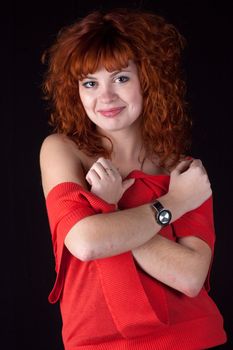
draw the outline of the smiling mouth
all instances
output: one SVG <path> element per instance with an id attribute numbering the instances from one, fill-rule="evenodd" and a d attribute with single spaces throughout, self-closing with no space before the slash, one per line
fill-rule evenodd
<path id="1" fill-rule="evenodd" d="M 103 110 L 102 110 L 97 111 L 102 115 L 106 117 L 113 117 L 119 114 L 125 107 L 117 107 L 119 108 L 114 108 Z"/>

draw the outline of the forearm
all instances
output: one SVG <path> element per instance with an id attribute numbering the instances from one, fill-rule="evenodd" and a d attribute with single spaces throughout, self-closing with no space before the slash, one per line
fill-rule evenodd
<path id="1" fill-rule="evenodd" d="M 203 242 L 196 242 L 199 244 L 198 249 L 193 249 L 178 242 L 174 242 L 159 235 L 155 235 L 152 239 L 136 249 L 132 250 L 132 254 L 137 262 L 144 271 L 161 282 L 191 297 L 196 296 L 202 287 L 206 277 L 208 270 L 211 257 L 211 253 L 209 247 Z M 190 239 L 198 239 L 194 237 Z"/>
<path id="2" fill-rule="evenodd" d="M 139 207 L 105 215 L 106 214 L 95 215 L 83 219 L 73 226 L 66 236 L 65 244 L 68 249 L 73 255 L 82 260 L 89 260 L 111 256 L 123 253 L 127 251 L 135 249 L 149 240 L 162 228 L 156 223 L 154 214 L 150 204 L 146 204 Z M 209 181 L 205 171 L 199 162 L 194 160 L 190 165 L 190 161 L 183 161 L 178 164 L 175 169 L 171 172 L 168 193 L 158 199 L 163 206 L 171 211 L 173 222 L 185 213 L 198 207 L 211 195 L 211 190 Z M 91 190 L 101 198 L 110 203 L 118 203 L 127 187 L 128 188 L 132 185 L 132 181 L 127 183 L 130 179 L 123 181 L 117 170 L 113 165 L 102 158 L 100 158 L 88 172 L 88 182 L 91 183 Z M 112 168 L 110 174 L 105 173 L 107 168 Z"/>
<path id="3" fill-rule="evenodd" d="M 146 204 L 135 208 L 118 211 L 107 214 L 99 214 L 87 217 L 83 219 L 73 226 L 67 235 L 64 243 L 73 255 L 82 260 L 90 260 L 107 257 L 123 253 L 139 247 L 149 240 L 157 233 L 161 230 L 161 226 L 156 223 L 155 216 L 150 204 Z M 173 213 L 173 221 L 177 219 L 183 213 L 175 201 L 169 194 L 167 194 L 160 198 L 161 202 Z"/>

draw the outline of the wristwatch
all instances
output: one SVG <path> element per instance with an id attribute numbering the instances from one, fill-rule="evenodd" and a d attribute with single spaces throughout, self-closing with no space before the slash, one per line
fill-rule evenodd
<path id="1" fill-rule="evenodd" d="M 156 200 L 152 205 L 152 207 L 155 211 L 155 217 L 158 224 L 162 226 L 165 226 L 169 224 L 171 220 L 172 216 L 171 212 L 167 209 L 164 208 L 162 204 L 158 201 Z"/>

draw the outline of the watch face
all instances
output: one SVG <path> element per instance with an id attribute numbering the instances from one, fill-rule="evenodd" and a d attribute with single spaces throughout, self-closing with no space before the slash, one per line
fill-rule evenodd
<path id="1" fill-rule="evenodd" d="M 162 210 L 159 214 L 158 219 L 162 225 L 165 225 L 169 223 L 171 219 L 171 215 L 170 211 L 166 210 Z"/>

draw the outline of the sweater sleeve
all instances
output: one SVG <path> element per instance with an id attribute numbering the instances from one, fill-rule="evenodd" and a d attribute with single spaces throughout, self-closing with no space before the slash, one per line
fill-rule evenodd
<path id="1" fill-rule="evenodd" d="M 106 213 L 115 211 L 115 205 L 106 202 L 90 192 L 81 187 L 79 184 L 71 182 L 63 182 L 51 189 L 46 198 L 46 206 L 52 239 L 53 249 L 55 260 L 55 268 L 57 275 L 54 287 L 49 297 L 49 301 L 53 303 L 57 301 L 59 297 L 62 288 L 64 275 L 64 269 L 70 254 L 66 247 L 64 245 L 64 240 L 67 234 L 73 226 L 75 224 L 79 221 L 88 216 L 102 213 Z"/>
<path id="2" fill-rule="evenodd" d="M 212 261 L 213 259 L 214 248 L 215 240 L 215 232 L 213 212 L 213 198 L 211 197 L 206 201 L 198 208 L 187 213 L 173 223 L 174 232 L 176 239 L 183 237 L 192 236 L 198 237 L 204 241 L 208 244 L 212 251 Z M 210 282 L 209 284 L 211 265 L 209 271 L 209 272 L 205 282 L 205 286 L 208 292 L 210 289 Z"/>
<path id="3" fill-rule="evenodd" d="M 176 238 L 190 236 L 194 236 L 198 237 L 206 242 L 210 247 L 213 252 L 215 240 L 215 232 L 213 214 L 213 201 L 211 196 L 207 201 L 204 202 L 201 206 L 194 210 L 188 212 L 179 219 L 174 222 L 173 224 L 175 231 Z"/>

